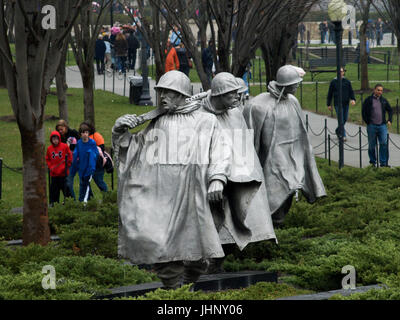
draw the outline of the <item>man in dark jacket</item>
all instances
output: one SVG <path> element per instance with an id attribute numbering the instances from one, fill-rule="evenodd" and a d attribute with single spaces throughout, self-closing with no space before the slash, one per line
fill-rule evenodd
<path id="1" fill-rule="evenodd" d="M 135 70 L 136 61 L 137 53 L 137 49 L 140 48 L 140 43 L 136 35 L 136 27 L 135 25 L 134 29 L 129 31 L 129 36 L 127 40 L 128 42 L 128 59 L 130 67 L 130 69 Z"/>
<path id="2" fill-rule="evenodd" d="M 348 118 L 349 104 L 350 102 L 353 107 L 356 103 L 356 101 L 353 89 L 351 83 L 348 79 L 344 78 L 345 71 L 343 67 L 341 68 L 342 88 L 342 110 L 343 128 Z M 336 78 L 331 81 L 328 93 L 327 100 L 327 105 L 329 110 L 332 110 L 332 97 L 333 97 L 336 114 L 339 115 L 339 92 L 338 79 Z M 343 136 L 345 142 L 346 140 L 346 133 L 344 129 Z M 336 130 L 336 135 L 339 136 L 339 126 Z"/>
<path id="3" fill-rule="evenodd" d="M 207 77 L 209 81 L 210 87 L 213 76 L 212 69 L 214 61 L 213 60 L 213 52 L 215 51 L 214 44 L 212 40 L 210 40 L 207 48 L 202 49 L 202 62 L 203 68 L 207 75 Z"/>
<path id="4" fill-rule="evenodd" d="M 381 84 L 377 84 L 372 95 L 366 98 L 362 106 L 362 117 L 367 126 L 368 140 L 369 146 L 368 153 L 371 165 L 376 166 L 377 161 L 375 151 L 377 138 L 379 141 L 379 162 L 381 167 L 388 167 L 387 125 L 390 126 L 392 121 L 393 111 L 389 103 L 382 95 L 383 91 L 383 87 Z M 386 121 L 385 113 L 388 112 L 389 119 Z"/>
<path id="5" fill-rule="evenodd" d="M 101 35 L 100 34 L 97 40 L 96 39 L 95 48 L 95 56 L 96 64 L 98 75 L 100 75 L 104 73 L 105 67 L 105 58 L 106 46 L 103 40 L 103 36 Z"/>

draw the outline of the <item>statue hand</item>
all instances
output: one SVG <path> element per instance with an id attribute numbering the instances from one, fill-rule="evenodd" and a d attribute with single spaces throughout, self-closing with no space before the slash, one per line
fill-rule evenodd
<path id="1" fill-rule="evenodd" d="M 219 180 L 213 180 L 210 184 L 210 185 L 208 189 L 208 200 L 211 201 L 219 201 L 223 200 L 223 194 L 224 184 Z"/>
<path id="2" fill-rule="evenodd" d="M 116 121 L 113 129 L 120 132 L 125 131 L 129 129 L 135 128 L 138 124 L 139 125 L 138 117 L 134 114 L 130 115 L 128 114 L 118 118 Z"/>

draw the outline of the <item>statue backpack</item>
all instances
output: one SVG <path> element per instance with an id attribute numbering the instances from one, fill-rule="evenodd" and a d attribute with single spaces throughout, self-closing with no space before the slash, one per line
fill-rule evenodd
<path id="1" fill-rule="evenodd" d="M 99 152 L 99 161 L 101 158 L 102 162 L 102 166 L 103 166 L 106 173 L 112 173 L 114 169 L 114 164 L 112 158 L 108 152 L 104 151 L 102 151 L 100 147 L 97 147 Z"/>

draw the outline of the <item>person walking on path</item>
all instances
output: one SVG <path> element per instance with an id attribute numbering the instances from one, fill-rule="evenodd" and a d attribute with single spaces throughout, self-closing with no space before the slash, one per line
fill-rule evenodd
<path id="1" fill-rule="evenodd" d="M 377 138 L 379 142 L 379 162 L 381 167 L 388 167 L 388 149 L 387 132 L 388 134 L 387 126 L 391 126 L 393 111 L 388 101 L 382 96 L 383 92 L 383 87 L 381 84 L 377 84 L 372 95 L 366 98 L 362 106 L 362 115 L 363 121 L 367 124 L 368 142 L 369 146 L 368 153 L 371 165 L 376 166 L 377 164 L 377 157 L 375 152 L 376 144 Z M 389 118 L 387 122 L 385 115 L 387 111 Z"/>
<path id="2" fill-rule="evenodd" d="M 179 71 L 183 72 L 186 76 L 189 76 L 191 60 L 191 56 L 188 51 L 185 47 L 182 41 L 179 46 L 175 49 L 177 53 L 179 61 Z"/>
<path id="3" fill-rule="evenodd" d="M 61 138 L 61 143 L 66 143 L 71 151 L 72 152 L 74 152 L 75 147 L 77 143 L 77 142 L 80 138 L 78 131 L 69 127 L 67 121 L 61 119 L 57 122 L 55 130 L 56 129 L 59 133 Z M 66 183 L 68 190 L 68 191 L 72 198 L 75 200 L 76 198 L 73 187 L 74 182 L 73 175 L 72 177 L 70 173 L 66 179 Z M 72 158 L 71 156 L 71 160 L 72 162 Z"/>
<path id="4" fill-rule="evenodd" d="M 122 33 L 118 33 L 118 34 L 114 43 L 114 47 L 117 66 L 118 66 L 119 74 L 125 74 L 126 72 L 125 64 L 127 59 L 128 51 L 128 43 L 125 37 Z"/>
<path id="5" fill-rule="evenodd" d="M 173 47 L 169 39 L 167 42 L 166 56 L 165 65 L 165 73 L 166 73 L 173 70 L 179 70 L 180 66 L 180 64 L 176 49 Z"/>
<path id="6" fill-rule="evenodd" d="M 203 68 L 206 73 L 210 86 L 212 81 L 213 76 L 213 72 L 212 70 L 214 62 L 213 59 L 213 52 L 215 51 L 214 44 L 212 40 L 210 40 L 208 44 L 208 47 L 203 49 L 202 52 L 202 62 Z"/>
<path id="7" fill-rule="evenodd" d="M 106 47 L 105 56 L 105 64 L 106 70 L 107 72 L 111 72 L 112 58 L 112 49 L 109 37 L 106 34 L 103 39 Z"/>
<path id="8" fill-rule="evenodd" d="M 130 68 L 130 69 L 135 70 L 136 61 L 137 53 L 137 49 L 140 48 L 140 43 L 137 37 L 136 37 L 134 29 L 133 29 L 129 31 L 129 36 L 127 40 L 128 42 L 128 60 Z"/>
<path id="9" fill-rule="evenodd" d="M 51 179 L 49 190 L 49 198 L 50 206 L 53 206 L 54 202 L 59 202 L 60 195 L 60 191 L 62 191 L 65 197 L 71 196 L 66 187 L 66 178 L 68 175 L 68 169 L 71 165 L 72 161 L 72 153 L 66 143 L 61 142 L 61 137 L 58 131 L 53 131 L 50 136 L 50 140 L 51 144 L 47 149 L 46 158 L 46 162 L 48 167 L 50 171 L 50 175 Z"/>
<path id="10" fill-rule="evenodd" d="M 97 160 L 95 173 L 94 171 L 93 175 L 93 179 L 96 184 L 100 190 L 100 191 L 104 192 L 108 192 L 108 187 L 104 180 L 104 174 L 105 172 L 103 164 L 103 157 L 99 156 Z M 89 138 L 95 140 L 96 144 L 99 149 L 99 154 L 104 154 L 105 150 L 105 144 L 103 136 L 98 132 L 96 130 L 94 126 L 89 122 L 84 122 L 89 128 Z"/>
<path id="11" fill-rule="evenodd" d="M 353 107 L 356 103 L 356 101 L 353 89 L 350 81 L 344 77 L 345 73 L 345 69 L 343 67 L 340 69 L 342 81 L 342 111 L 343 129 L 348 118 L 349 102 Z M 336 112 L 337 116 L 339 117 L 339 92 L 338 79 L 336 78 L 331 81 L 327 97 L 327 105 L 329 110 L 332 111 L 332 97 L 334 101 L 334 105 Z M 340 131 L 338 126 L 335 131 L 337 136 L 339 137 Z M 346 140 L 346 132 L 344 129 L 343 136 L 345 142 Z"/>
<path id="12" fill-rule="evenodd" d="M 98 75 L 100 75 L 104 74 L 105 68 L 105 53 L 107 48 L 103 39 L 103 36 L 100 34 L 95 44 L 95 56 L 97 71 Z"/>
<path id="13" fill-rule="evenodd" d="M 94 140 L 89 138 L 90 127 L 86 123 L 82 123 L 79 128 L 81 138 L 78 142 L 73 154 L 73 160 L 71 168 L 71 174 L 73 178 L 78 171 L 79 175 L 80 181 L 79 197 L 79 201 L 86 203 L 93 195 L 90 185 L 90 182 L 95 171 L 96 167 L 97 158 L 99 157 L 99 153 L 96 144 Z"/>

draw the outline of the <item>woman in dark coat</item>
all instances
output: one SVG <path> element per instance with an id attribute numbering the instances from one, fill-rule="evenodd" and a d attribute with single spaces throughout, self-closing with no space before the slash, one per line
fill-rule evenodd
<path id="1" fill-rule="evenodd" d="M 115 55 L 119 72 L 121 73 L 125 73 L 126 72 L 125 68 L 125 64 L 127 59 L 128 51 L 128 43 L 125 37 L 122 33 L 118 33 L 115 40 L 114 45 Z"/>
<path id="2" fill-rule="evenodd" d="M 106 46 L 103 40 L 103 36 L 101 35 L 100 34 L 97 40 L 96 39 L 95 50 L 95 56 L 97 71 L 99 75 L 104 74 L 105 66 L 105 56 Z"/>

